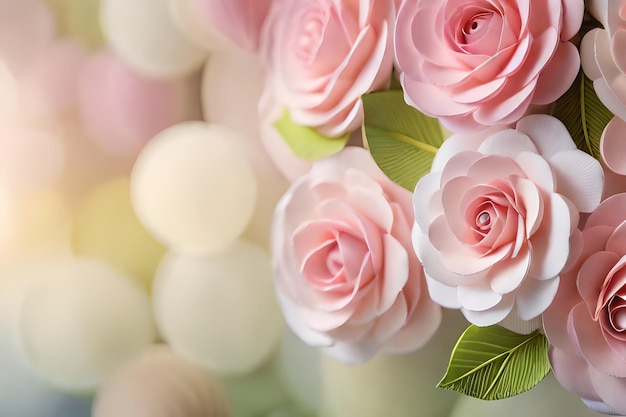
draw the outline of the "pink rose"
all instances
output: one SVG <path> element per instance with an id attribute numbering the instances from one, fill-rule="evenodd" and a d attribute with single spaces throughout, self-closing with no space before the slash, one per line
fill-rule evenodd
<path id="1" fill-rule="evenodd" d="M 599 9 L 604 12 L 604 29 L 596 28 L 587 33 L 581 43 L 581 60 L 584 71 L 588 78 L 594 81 L 594 88 L 598 96 L 604 105 L 616 115 L 626 121 L 626 0 L 612 0 L 609 2 L 605 1 L 603 8 L 599 5 L 603 2 L 594 2 L 595 8 Z"/>
<path id="2" fill-rule="evenodd" d="M 561 284 L 553 304 L 543 315 L 544 329 L 551 345 L 549 355 L 552 368 L 557 379 L 565 388 L 581 397 L 589 407 L 598 412 L 626 414 L 626 305 L 626 194 L 617 194 L 607 199 L 591 214 L 582 231 L 583 250 L 574 267 L 562 275 Z"/>
<path id="3" fill-rule="evenodd" d="M 579 212 L 590 212 L 600 203 L 604 175 L 597 160 L 577 149 L 564 125 L 555 118 L 545 115 L 531 115 L 520 120 L 515 129 L 502 130 L 487 137 L 455 134 L 446 140 L 436 155 L 431 172 L 418 182 L 413 196 L 416 224 L 413 230 L 414 247 L 423 264 L 431 297 L 444 307 L 460 309 L 469 321 L 480 326 L 492 325 L 503 320 L 513 311 L 513 317 L 530 320 L 538 316 L 550 305 L 557 290 L 561 270 L 565 267 L 571 252 L 575 253 L 580 237 L 577 228 Z"/>
<path id="4" fill-rule="evenodd" d="M 576 77 L 579 66 L 579 56 L 576 47 L 568 41 L 579 30 L 584 11 L 583 0 L 416 0 L 403 2 L 398 13 L 395 35 L 395 52 L 406 102 L 428 115 L 439 118 L 446 127 L 454 131 L 480 130 L 492 125 L 515 123 L 524 115 L 530 104 L 547 104 L 553 102 L 567 90 Z"/>
<path id="5" fill-rule="evenodd" d="M 426 343 L 438 328 L 441 318 L 441 308 L 430 300 L 425 286 L 423 271 L 419 262 L 412 254 L 410 230 L 413 219 L 411 207 L 411 193 L 392 182 L 377 167 L 366 149 L 349 146 L 336 155 L 317 161 L 308 173 L 292 184 L 277 206 L 273 223 L 272 238 L 277 296 L 288 324 L 297 335 L 310 345 L 324 347 L 333 356 L 346 362 L 363 362 L 380 351 L 400 353 L 414 350 Z"/>
<path id="6" fill-rule="evenodd" d="M 264 55 L 271 87 L 278 102 L 289 111 L 291 117 L 296 123 L 315 128 L 329 137 L 336 137 L 357 129 L 363 121 L 361 95 L 387 86 L 390 80 L 393 62 L 391 43 L 395 7 L 393 0 L 292 0 L 288 1 L 276 1 L 267 19 L 265 36 L 263 40 Z"/>

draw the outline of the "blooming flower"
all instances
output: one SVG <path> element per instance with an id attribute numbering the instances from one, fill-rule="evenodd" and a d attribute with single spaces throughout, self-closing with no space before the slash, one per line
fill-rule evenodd
<path id="1" fill-rule="evenodd" d="M 398 13 L 395 35 L 395 53 L 407 102 L 426 114 L 437 118 L 452 131 L 480 130 L 492 125 L 515 123 L 523 116 L 530 104 L 547 104 L 553 102 L 567 90 L 575 78 L 579 67 L 579 57 L 576 47 L 568 41 L 579 30 L 585 6 L 582 0 L 516 0 L 512 1 L 492 0 L 420 0 L 403 2 Z"/>
<path id="2" fill-rule="evenodd" d="M 291 1 L 276 1 L 271 10 L 266 23 L 266 35 L 263 39 L 264 56 L 276 99 L 287 108 L 293 121 L 299 124 L 315 128 L 329 137 L 340 136 L 359 127 L 362 122 L 362 110 L 361 95 L 387 86 L 391 76 L 393 57 L 391 45 L 395 6 L 393 0 L 295 0 Z"/>
<path id="3" fill-rule="evenodd" d="M 482 327 L 500 322 L 513 310 L 523 320 L 530 320 L 542 313 L 551 303 L 558 287 L 560 273 L 567 263 L 570 251 L 575 252 L 580 236 L 576 228 L 580 212 L 590 212 L 600 203 L 604 175 L 599 163 L 590 156 L 578 150 L 561 122 L 548 115 L 532 115 L 520 120 L 515 129 L 502 130 L 485 138 L 480 135 L 454 135 L 444 142 L 437 154 L 430 173 L 418 182 L 414 195 L 416 225 L 413 230 L 414 247 L 423 264 L 431 298 L 445 307 L 460 309 L 469 321 Z"/>
<path id="4" fill-rule="evenodd" d="M 561 284 L 554 302 L 543 316 L 545 332 L 551 344 L 549 355 L 552 368 L 559 382 L 567 389 L 581 397 L 589 407 L 599 412 L 626 414 L 626 339 L 625 335 L 626 327 L 626 261 L 626 194 L 622 193 L 608 198 L 589 217 L 582 232 L 584 242 L 582 252 L 574 267 L 562 275 Z"/>
<path id="5" fill-rule="evenodd" d="M 293 184 L 278 204 L 274 216 L 272 238 L 277 296 L 288 324 L 297 335 L 310 345 L 326 347 L 329 353 L 340 360 L 355 362 L 365 361 L 381 350 L 388 352 L 406 352 L 416 349 L 428 341 L 441 321 L 441 309 L 428 297 L 421 265 L 412 253 L 410 231 L 413 220 L 410 193 L 387 178 L 377 167 L 366 149 L 349 147 L 335 155 L 316 162 L 308 173 Z"/>

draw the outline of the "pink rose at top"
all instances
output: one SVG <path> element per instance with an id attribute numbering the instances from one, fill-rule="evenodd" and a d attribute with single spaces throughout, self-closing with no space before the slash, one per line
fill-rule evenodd
<path id="1" fill-rule="evenodd" d="M 583 242 L 582 252 L 574 267 L 562 275 L 561 283 L 554 302 L 543 315 L 544 329 L 551 345 L 549 355 L 552 368 L 557 379 L 566 389 L 581 397 L 586 404 L 595 411 L 611 414 L 626 415 L 626 325 L 626 193 L 610 196 L 592 213 L 582 230 Z"/>
<path id="2" fill-rule="evenodd" d="M 481 130 L 492 125 L 512 124 L 521 118 L 531 104 L 543 105 L 553 102 L 567 90 L 577 75 L 580 61 L 577 49 L 568 40 L 576 34 L 581 24 L 584 11 L 584 0 L 413 0 L 403 2 L 398 13 L 395 35 L 395 54 L 406 101 L 424 113 L 437 118 L 449 129 L 456 132 Z"/>
<path id="3" fill-rule="evenodd" d="M 337 137 L 360 127 L 364 115 L 360 95 L 387 87 L 390 81 L 393 63 L 393 54 L 391 46 L 395 6 L 393 0 L 275 0 L 267 19 L 261 47 L 268 73 L 268 81 L 279 104 L 286 108 L 295 123 L 315 128 L 328 137 Z"/>
<path id="4" fill-rule="evenodd" d="M 347 147 L 336 155 L 317 161 L 306 175 L 295 181 L 277 205 L 273 222 L 272 237 L 276 291 L 287 322 L 293 331 L 308 344 L 323 347 L 335 358 L 348 362 L 364 362 L 379 352 L 400 353 L 415 350 L 427 342 L 437 329 L 441 320 L 441 308 L 429 298 L 421 265 L 412 252 L 410 231 L 412 222 L 411 193 L 389 180 L 376 165 L 367 150 L 357 147 Z"/>
<path id="5" fill-rule="evenodd" d="M 504 129 L 488 136 L 455 134 L 445 141 L 436 155 L 431 172 L 418 182 L 414 194 L 415 224 L 413 238 L 415 250 L 423 264 L 431 297 L 444 307 L 460 309 L 469 321 L 480 326 L 496 324 L 509 316 L 529 321 L 541 314 L 552 302 L 559 284 L 559 275 L 580 246 L 580 233 L 577 229 L 580 212 L 591 212 L 599 204 L 603 186 L 603 172 L 597 160 L 577 149 L 565 127 L 558 119 L 545 115 L 531 115 L 520 120 L 515 129 Z"/>
<path id="6" fill-rule="evenodd" d="M 589 1 L 589 11 L 603 24 L 604 29 L 596 28 L 586 34 L 581 44 L 581 61 L 585 75 L 593 81 L 594 89 L 600 100 L 615 116 L 603 133 L 600 148 L 603 158 L 609 168 L 622 175 L 626 174 L 626 159 L 622 157 L 625 151 L 626 119 L 626 0 L 597 1 Z"/>

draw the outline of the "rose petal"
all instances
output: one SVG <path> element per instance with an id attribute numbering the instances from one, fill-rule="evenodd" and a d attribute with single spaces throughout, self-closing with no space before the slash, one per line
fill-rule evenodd
<path id="1" fill-rule="evenodd" d="M 482 311 L 475 311 L 461 308 L 461 311 L 468 321 L 478 326 L 488 326 L 493 325 L 503 320 L 509 314 L 513 307 L 515 298 L 512 294 L 503 295 L 501 302 L 493 308 Z"/>
<path id="2" fill-rule="evenodd" d="M 601 399 L 604 402 L 620 415 L 626 414 L 626 397 L 624 393 L 626 389 L 626 380 L 622 377 L 618 378 L 609 376 L 590 367 L 589 372 L 593 386 Z"/>
<path id="3" fill-rule="evenodd" d="M 477 285 L 471 286 L 458 286 L 458 297 L 461 302 L 463 310 L 464 309 L 475 311 L 484 311 L 494 307 L 502 300 L 502 295 L 496 292 L 494 292 L 488 282 L 482 282 Z"/>
<path id="4" fill-rule="evenodd" d="M 435 302 L 444 307 L 448 308 L 457 309 L 462 307 L 462 305 L 458 298 L 458 292 L 457 287 L 454 287 L 443 284 L 432 278 L 427 274 L 425 274 L 426 282 L 430 296 Z"/>
<path id="5" fill-rule="evenodd" d="M 588 154 L 578 150 L 569 150 L 556 153 L 550 159 L 550 163 L 556 180 L 557 188 L 557 192 L 565 196 L 575 204 L 579 212 L 590 213 L 600 204 L 604 183 L 604 175 L 599 162 Z M 574 172 L 571 167 L 577 167 Z"/>
<path id="6" fill-rule="evenodd" d="M 289 327 L 306 343 L 313 346 L 329 346 L 332 344 L 332 340 L 327 336 L 308 327 L 300 318 L 300 306 L 292 301 L 288 295 L 277 289 L 276 294 L 284 314 L 285 319 Z"/>
<path id="7" fill-rule="evenodd" d="M 535 92 L 532 102 L 534 104 L 543 105 L 552 103 L 565 93 L 577 77 L 580 65 L 580 58 L 578 50 L 571 42 L 560 42 L 551 59 L 539 75 Z M 564 5 L 569 2 L 563 2 Z"/>
<path id="8" fill-rule="evenodd" d="M 544 219 L 541 226 L 532 238 L 530 242 L 532 253 L 532 259 L 531 270 L 529 275 L 539 280 L 549 279 L 558 275 L 565 265 L 568 259 L 569 251 L 570 223 L 570 208 L 566 201 L 558 194 L 551 194 L 550 199 L 545 201 Z"/>
<path id="9" fill-rule="evenodd" d="M 487 277 L 491 283 L 491 289 L 495 292 L 501 294 L 509 293 L 517 289 L 527 275 L 530 267 L 530 252 L 526 247 L 520 251 L 516 257 L 506 260 L 495 265 L 489 271 Z"/>
<path id="10" fill-rule="evenodd" d="M 517 313 L 522 320 L 531 320 L 543 313 L 550 305 L 554 299 L 558 289 L 560 279 L 558 276 L 554 278 L 546 280 L 539 280 L 528 277 L 522 284 L 516 293 L 516 297 L 515 304 Z"/>
<path id="11" fill-rule="evenodd" d="M 398 354 L 411 352 L 422 347 L 428 342 L 438 329 L 442 318 L 442 309 L 429 298 L 427 292 L 424 292 L 425 295 L 419 300 L 418 307 L 409 318 L 404 327 L 394 335 L 390 341 L 385 346 L 384 351 L 388 353 Z M 430 320 L 423 320 L 426 316 Z"/>
<path id="12" fill-rule="evenodd" d="M 380 291 L 380 299 L 378 307 L 378 312 L 383 313 L 389 309 L 394 303 L 407 282 L 409 277 L 409 259 L 408 254 L 402 244 L 396 240 L 393 236 L 386 234 L 383 236 L 384 254 L 384 269 Z"/>
<path id="13" fill-rule="evenodd" d="M 601 137 L 600 150 L 602 158 L 609 169 L 621 175 L 626 175 L 626 159 L 624 156 L 626 153 L 626 142 L 624 139 L 626 136 L 626 122 L 618 117 L 613 117 L 604 130 Z"/>
<path id="14" fill-rule="evenodd" d="M 537 153 L 538 151 L 531 139 L 525 133 L 512 129 L 508 129 L 496 133 L 487 138 L 481 145 L 478 150 L 480 152 L 486 154 L 494 154 L 512 158 L 516 157 L 519 154 L 526 151 Z"/>
<path id="15" fill-rule="evenodd" d="M 600 225 L 605 225 L 615 228 L 624 221 L 624 213 L 626 213 L 626 193 L 622 194 L 616 194 L 605 199 L 602 203 L 589 217 L 585 225 L 585 229 Z"/>
<path id="16" fill-rule="evenodd" d="M 572 311 L 570 315 L 570 319 L 582 354 L 592 367 L 605 374 L 622 378 L 626 377 L 626 364 L 620 360 L 606 342 L 597 322 L 593 321 L 589 315 L 587 308 L 582 304 L 578 304 Z"/>
<path id="17" fill-rule="evenodd" d="M 548 352 L 551 367 L 558 382 L 567 390 L 573 392 L 577 395 L 587 399 L 600 400 L 592 384 L 587 362 L 580 357 L 575 355 L 568 354 L 564 351 L 551 346 Z"/>
<path id="18" fill-rule="evenodd" d="M 542 114 L 536 114 L 524 117 L 516 124 L 516 129 L 525 133 L 532 139 L 539 152 L 544 158 L 549 159 L 558 152 L 577 149 L 575 144 L 566 128 L 561 121 L 551 116 Z"/>
<path id="19" fill-rule="evenodd" d="M 550 166 L 546 160 L 541 156 L 531 152 L 523 152 L 515 157 L 515 161 L 520 165 L 524 172 L 526 177 L 539 187 L 546 192 L 551 193 L 555 191 L 556 184 L 555 182 L 554 175 Z"/>

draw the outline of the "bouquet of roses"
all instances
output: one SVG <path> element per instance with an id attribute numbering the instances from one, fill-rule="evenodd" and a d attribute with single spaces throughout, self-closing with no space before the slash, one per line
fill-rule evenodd
<path id="1" fill-rule="evenodd" d="M 269 153 L 292 184 L 276 208 L 271 230 L 276 292 L 288 324 L 301 339 L 346 362 L 364 362 L 380 352 L 401 353 L 415 350 L 427 343 L 441 323 L 441 308 L 459 309 L 472 325 L 460 336 L 440 386 L 483 399 L 503 399 L 531 389 L 552 369 L 560 383 L 597 412 L 626 414 L 626 222 L 626 148 L 626 1 L 578 0 L 279 0 L 255 2 L 242 1 L 213 6 L 215 25 L 240 46 L 256 53 L 266 72 L 266 88 L 259 107 L 262 138 Z"/>

